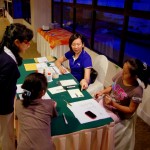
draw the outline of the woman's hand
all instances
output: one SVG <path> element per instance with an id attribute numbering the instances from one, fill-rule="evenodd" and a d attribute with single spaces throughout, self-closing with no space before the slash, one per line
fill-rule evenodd
<path id="1" fill-rule="evenodd" d="M 62 66 L 60 66 L 59 69 L 59 71 L 63 74 L 67 73 L 67 69 Z"/>
<path id="2" fill-rule="evenodd" d="M 86 80 L 84 79 L 83 78 L 80 82 L 81 88 L 81 90 L 87 89 L 88 88 L 88 84 Z"/>
<path id="3" fill-rule="evenodd" d="M 103 102 L 105 106 L 107 106 L 110 105 L 108 106 L 112 105 L 112 99 L 111 98 L 108 94 L 104 96 Z"/>
<path id="4" fill-rule="evenodd" d="M 64 56 L 62 56 L 56 60 L 55 63 L 56 66 L 62 74 L 65 74 L 67 72 L 66 67 L 65 69 L 62 65 L 62 63 L 66 61 L 68 59 Z"/>
<path id="5" fill-rule="evenodd" d="M 102 93 L 104 92 L 100 91 L 96 93 L 95 94 L 94 96 L 96 100 L 97 99 L 104 94 Z"/>

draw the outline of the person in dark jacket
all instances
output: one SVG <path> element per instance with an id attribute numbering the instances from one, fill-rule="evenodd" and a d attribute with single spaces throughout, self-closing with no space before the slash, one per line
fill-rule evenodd
<path id="1" fill-rule="evenodd" d="M 19 23 L 13 23 L 6 27 L 2 40 L 0 44 L 0 136 L 1 142 L 0 140 L 0 145 L 2 145 L 2 149 L 7 150 L 13 150 L 15 149 L 14 122 L 14 102 L 16 91 L 16 86 L 17 80 L 20 76 L 19 69 L 18 71 L 18 66 L 22 64 L 22 59 L 20 55 L 18 54 L 25 52 L 30 46 L 30 42 L 33 37 L 33 33 L 32 30 L 27 28 L 26 26 Z"/>

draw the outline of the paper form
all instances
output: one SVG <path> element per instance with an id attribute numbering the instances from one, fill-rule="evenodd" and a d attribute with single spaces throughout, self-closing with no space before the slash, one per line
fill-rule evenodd
<path id="1" fill-rule="evenodd" d="M 25 70 L 28 71 L 37 70 L 36 63 L 31 63 L 27 64 L 24 64 Z"/>
<path id="2" fill-rule="evenodd" d="M 77 84 L 74 79 L 70 79 L 68 80 L 61 80 L 60 82 L 62 86 L 68 86 L 73 85 L 77 85 Z"/>
<path id="3" fill-rule="evenodd" d="M 43 101 L 44 100 L 50 99 L 52 98 L 48 95 L 47 91 L 44 96 L 42 96 Z M 23 91 L 20 95 L 19 93 L 19 99 L 22 100 L 23 99 L 22 96 Z"/>
<path id="4" fill-rule="evenodd" d="M 90 122 L 106 118 L 107 118 L 111 117 L 109 115 L 103 107 L 98 104 L 100 103 L 98 103 L 93 99 L 88 99 L 90 100 L 85 100 L 77 102 L 74 102 L 70 104 L 73 106 L 67 105 L 67 106 L 73 113 L 76 118 L 78 119 L 81 124 Z M 92 119 L 85 114 L 86 111 L 90 111 L 94 113 L 96 116 L 96 118 L 94 119 Z"/>
<path id="5" fill-rule="evenodd" d="M 48 62 L 48 59 L 45 57 L 40 57 L 36 58 L 37 62 L 41 63 L 46 62 Z"/>
<path id="6" fill-rule="evenodd" d="M 84 96 L 79 89 L 71 89 L 67 91 L 69 92 L 69 93 L 72 98 L 84 97 Z"/>
<path id="7" fill-rule="evenodd" d="M 46 91 L 45 95 L 42 96 L 42 99 L 46 100 L 47 99 L 51 99 L 51 98 Z"/>
<path id="8" fill-rule="evenodd" d="M 38 71 L 39 68 L 43 68 L 43 69 L 47 68 L 47 64 L 45 63 L 36 63 L 36 67 Z"/>
<path id="9" fill-rule="evenodd" d="M 62 86 L 56 86 L 58 87 L 48 88 L 48 90 L 52 93 L 50 94 L 55 94 L 66 91 Z"/>

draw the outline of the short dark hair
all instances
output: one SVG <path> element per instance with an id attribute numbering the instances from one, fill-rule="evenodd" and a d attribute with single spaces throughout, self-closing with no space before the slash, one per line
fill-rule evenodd
<path id="1" fill-rule="evenodd" d="M 77 33 L 75 33 L 72 35 L 71 36 L 69 40 L 69 45 L 70 51 L 74 51 L 72 50 L 72 46 L 71 46 L 74 40 L 78 39 L 79 37 L 81 40 L 82 44 L 84 44 L 84 38 L 81 34 Z"/>
<path id="2" fill-rule="evenodd" d="M 22 88 L 25 89 L 24 93 L 22 94 L 23 100 L 23 105 L 24 107 L 28 107 L 31 103 L 32 105 L 32 101 L 38 98 L 39 98 L 39 96 L 41 92 L 42 91 L 44 90 L 45 91 L 47 90 L 47 86 L 48 86 L 47 80 L 44 74 L 38 73 L 32 73 L 28 75 L 25 79 L 24 83 L 22 84 Z"/>

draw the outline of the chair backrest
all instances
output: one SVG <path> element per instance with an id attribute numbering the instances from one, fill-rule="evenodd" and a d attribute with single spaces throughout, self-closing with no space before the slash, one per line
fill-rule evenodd
<path id="1" fill-rule="evenodd" d="M 107 73 L 108 65 L 108 60 L 106 56 L 102 55 L 99 55 L 94 59 L 93 64 L 93 68 L 98 72 L 98 76 L 97 76 L 96 80 L 100 81 L 103 85 L 104 83 L 104 81 Z"/>

